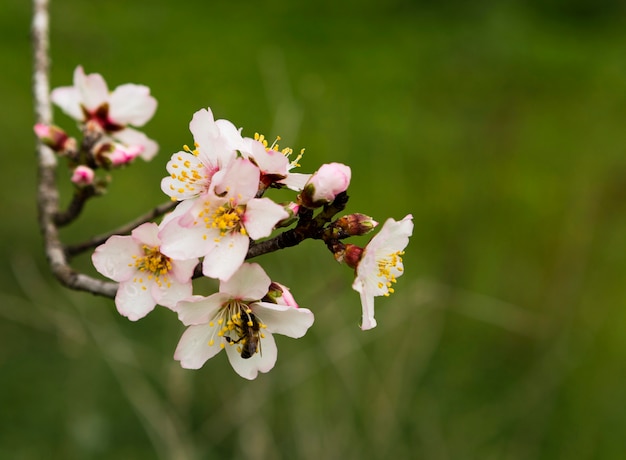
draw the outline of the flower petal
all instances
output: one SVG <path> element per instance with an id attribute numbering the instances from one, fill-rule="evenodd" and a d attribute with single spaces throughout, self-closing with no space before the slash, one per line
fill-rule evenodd
<path id="1" fill-rule="evenodd" d="M 253 239 L 257 239 L 269 236 L 278 222 L 289 217 L 289 215 L 285 209 L 268 198 L 255 198 L 248 201 L 243 218 L 244 226 L 249 236 Z"/>
<path id="2" fill-rule="evenodd" d="M 153 117 L 157 107 L 157 102 L 155 98 L 150 95 L 150 90 L 147 86 L 128 83 L 118 86 L 111 94 L 109 100 L 109 118 L 117 124 L 126 125 L 142 126 Z"/>
<path id="3" fill-rule="evenodd" d="M 79 91 L 73 86 L 67 86 L 63 87 L 55 88 L 50 95 L 52 102 L 58 106 L 61 110 L 72 118 L 80 121 L 84 119 L 84 114 L 81 108 L 81 96 Z"/>
<path id="4" fill-rule="evenodd" d="M 154 309 L 156 302 L 152 296 L 151 290 L 143 283 L 134 279 L 120 283 L 115 299 L 115 301 L 118 312 L 132 321 L 135 321 L 142 318 Z"/>
<path id="5" fill-rule="evenodd" d="M 177 312 L 179 320 L 186 325 L 194 325 L 208 323 L 216 316 L 219 310 L 230 298 L 229 294 L 217 293 L 207 297 L 196 295 L 181 301 L 172 309 Z"/>
<path id="6" fill-rule="evenodd" d="M 155 282 L 152 285 L 151 290 L 152 296 L 155 300 L 157 304 L 173 309 L 174 309 L 178 302 L 191 296 L 192 294 L 192 283 L 190 278 L 187 282 L 182 283 L 174 279 L 171 278 L 167 281 L 163 281 L 159 284 Z"/>
<path id="7" fill-rule="evenodd" d="M 205 256 L 203 263 L 203 274 L 206 276 L 223 280 L 229 279 L 243 263 L 249 247 L 249 238 L 239 233 L 229 233 L 220 238 L 218 242 L 212 241 L 213 246 Z"/>
<path id="8" fill-rule="evenodd" d="M 314 323 L 314 315 L 309 309 L 303 308 L 297 308 L 265 302 L 258 302 L 251 305 L 253 312 L 261 321 L 267 325 L 267 330 L 294 338 L 299 338 L 305 335 L 308 329 Z"/>
<path id="9" fill-rule="evenodd" d="M 277 359 L 277 349 L 275 341 L 271 333 L 265 331 L 265 337 L 260 339 L 259 350 L 254 355 L 247 359 L 243 359 L 237 349 L 237 344 L 227 344 L 225 349 L 229 360 L 235 372 L 244 378 L 251 380 L 255 379 L 259 372 L 265 373 L 273 368 Z"/>
<path id="10" fill-rule="evenodd" d="M 160 251 L 167 256 L 173 259 L 184 260 L 191 259 L 203 256 L 210 251 L 214 244 L 213 239 L 215 234 L 220 234 L 212 229 L 207 229 L 203 226 L 185 227 L 179 225 L 180 219 L 185 215 L 169 221 L 166 225 L 161 228 L 159 235 L 161 242 Z"/>
<path id="11" fill-rule="evenodd" d="M 182 367 L 188 369 L 199 369 L 206 361 L 214 356 L 221 351 L 220 342 L 209 345 L 216 335 L 216 328 L 206 324 L 189 326 L 183 334 L 178 344 L 174 354 L 174 359 L 180 361 Z"/>
<path id="12" fill-rule="evenodd" d="M 156 223 L 148 222 L 139 226 L 132 230 L 131 235 L 136 242 L 147 245 L 151 247 L 157 247 L 160 245 L 160 241 L 158 237 L 158 226 Z"/>
<path id="13" fill-rule="evenodd" d="M 236 299 L 245 300 L 259 300 L 267 294 L 271 280 L 260 265 L 255 263 L 244 263 L 228 280 L 220 282 L 220 292 L 225 293 Z"/>
<path id="14" fill-rule="evenodd" d="M 85 109 L 91 112 L 108 102 L 109 92 L 106 82 L 100 74 L 95 73 L 86 75 L 80 65 L 75 69 L 74 76 L 74 85 L 79 91 L 81 102 Z"/>
<path id="15" fill-rule="evenodd" d="M 113 137 L 120 142 L 129 146 L 139 146 L 143 149 L 139 155 L 143 160 L 148 161 L 154 157 L 158 151 L 159 147 L 158 143 L 146 136 L 143 132 L 130 128 L 126 128 L 120 131 L 115 132 Z"/>
<path id="16" fill-rule="evenodd" d="M 92 256 L 92 262 L 99 273 L 115 281 L 121 282 L 129 279 L 138 271 L 134 265 L 133 255 L 137 256 L 142 254 L 141 246 L 130 236 L 120 236 L 116 235 L 110 237 L 104 244 L 96 248 Z"/>
<path id="17" fill-rule="evenodd" d="M 215 193 L 220 196 L 226 191 L 230 197 L 235 197 L 237 204 L 245 204 L 257 194 L 260 177 L 260 169 L 250 161 L 244 158 L 237 158 L 231 162 L 225 170 L 224 175 L 215 187 Z"/>

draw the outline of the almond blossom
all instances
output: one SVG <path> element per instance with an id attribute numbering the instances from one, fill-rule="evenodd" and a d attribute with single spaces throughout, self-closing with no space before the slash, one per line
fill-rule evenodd
<path id="1" fill-rule="evenodd" d="M 180 362 L 183 368 L 198 369 L 208 360 L 224 349 L 233 368 L 240 376 L 250 380 L 255 379 L 259 372 L 266 373 L 274 367 L 277 357 L 277 348 L 272 333 L 284 334 L 295 339 L 303 336 L 314 321 L 314 315 L 309 309 L 298 308 L 289 293 L 289 303 L 273 303 L 261 300 L 267 295 L 273 284 L 268 276 L 258 264 L 244 263 L 229 280 L 220 282 L 219 292 L 207 297 L 195 296 L 179 302 L 175 308 L 179 318 L 185 325 L 189 326 L 183 334 L 175 351 L 174 358 Z M 274 298 L 282 302 L 283 295 Z"/>
<path id="2" fill-rule="evenodd" d="M 172 259 L 162 254 L 160 250 L 161 242 L 158 237 L 159 227 L 153 223 L 145 223 L 134 229 L 129 236 L 112 236 L 102 245 L 97 248 L 92 256 L 92 261 L 96 269 L 103 275 L 120 283 L 114 300 L 119 313 L 133 321 L 143 318 L 159 304 L 172 309 L 179 300 L 192 295 L 192 284 L 191 279 L 197 259 L 181 261 Z"/>
<path id="3" fill-rule="evenodd" d="M 163 228 L 159 234 L 163 242 L 161 249 L 164 254 L 175 259 L 185 259 L 203 256 L 203 275 L 226 281 L 244 262 L 249 246 L 250 238 L 254 240 L 269 236 L 278 222 L 290 216 L 284 208 L 267 198 L 255 198 L 258 189 L 260 170 L 249 160 L 241 157 L 232 161 L 227 169 L 222 171 L 223 175 L 219 185 L 210 188 L 208 193 L 199 197 L 191 203 L 181 203 L 164 221 Z"/>
<path id="4" fill-rule="evenodd" d="M 142 150 L 141 157 L 145 160 L 149 160 L 154 157 L 158 149 L 158 144 L 141 132 L 129 127 L 129 125 L 141 127 L 151 119 L 155 112 L 157 105 L 156 99 L 150 95 L 150 90 L 146 85 L 124 84 L 119 86 L 110 93 L 106 82 L 100 74 L 85 74 L 81 65 L 74 70 L 73 81 L 73 86 L 60 87 L 55 89 L 51 92 L 51 100 L 66 114 L 82 123 L 98 129 L 104 134 L 121 143 L 131 146 L 140 146 Z"/>
<path id="5" fill-rule="evenodd" d="M 181 201 L 195 198 L 208 192 L 210 186 L 213 182 L 214 175 L 230 163 L 235 157 L 236 153 L 242 146 L 243 141 L 240 132 L 230 121 L 221 119 L 215 121 L 211 108 L 198 110 L 192 118 L 189 127 L 194 139 L 194 149 L 185 146 L 185 151 L 174 153 L 165 167 L 170 175 L 162 179 L 161 190 L 175 201 Z"/>
<path id="6" fill-rule="evenodd" d="M 376 327 L 377 323 L 374 317 L 374 296 L 387 296 L 394 292 L 393 285 L 404 272 L 402 257 L 413 231 L 412 215 L 409 214 L 399 221 L 388 219 L 380 230 L 363 249 L 350 245 L 360 255 L 354 260 L 350 255 L 346 255 L 346 262 L 352 267 L 356 266 L 356 276 L 352 286 L 360 295 L 363 311 L 361 329 L 366 330 Z"/>
<path id="7" fill-rule="evenodd" d="M 310 208 L 316 208 L 333 201 L 338 194 L 347 190 L 351 179 L 351 170 L 349 166 L 339 163 L 323 164 L 309 179 L 303 188 L 300 198 L 303 205 Z"/>

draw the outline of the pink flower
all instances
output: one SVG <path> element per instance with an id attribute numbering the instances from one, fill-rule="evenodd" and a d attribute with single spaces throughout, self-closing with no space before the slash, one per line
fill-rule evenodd
<path id="1" fill-rule="evenodd" d="M 144 149 L 142 145 L 134 145 L 126 146 L 122 144 L 116 143 L 111 146 L 112 150 L 105 155 L 109 160 L 113 166 L 120 166 L 132 162 L 136 157 L 140 156 Z"/>
<path id="2" fill-rule="evenodd" d="M 187 151 L 183 151 L 173 154 L 166 167 L 170 175 L 164 178 L 161 183 L 162 191 L 176 201 L 192 199 L 208 192 L 215 174 L 226 166 L 235 158 L 236 150 L 241 149 L 242 139 L 240 133 L 229 120 L 219 120 L 215 121 L 210 108 L 197 111 L 190 122 L 189 128 L 193 135 L 195 148 L 192 150 L 185 146 Z"/>
<path id="3" fill-rule="evenodd" d="M 259 372 L 266 373 L 274 367 L 277 357 L 277 348 L 272 334 L 276 333 L 295 338 L 302 337 L 315 320 L 313 314 L 310 310 L 277 303 L 269 303 L 262 300 L 270 288 L 271 280 L 259 265 L 244 263 L 229 280 L 220 282 L 219 292 L 208 297 L 194 296 L 178 303 L 175 308 L 181 321 L 189 326 L 181 338 L 174 355 L 183 368 L 198 369 L 208 360 L 224 349 L 233 368 L 240 376 L 250 380 L 255 379 Z"/>
<path id="4" fill-rule="evenodd" d="M 150 94 L 149 87 L 133 84 L 125 84 L 117 87 L 113 92 L 109 92 L 108 85 L 100 74 L 85 74 L 82 67 L 78 66 L 74 71 L 73 85 L 54 89 L 51 93 L 51 99 L 66 114 L 84 124 L 89 123 L 119 142 L 129 145 L 139 145 L 143 146 L 142 158 L 149 161 L 156 153 L 158 146 L 154 141 L 146 137 L 143 133 L 128 127 L 129 125 L 141 127 L 154 115 L 158 103 Z"/>
<path id="5" fill-rule="evenodd" d="M 249 247 L 250 238 L 254 240 L 269 236 L 278 222 L 288 217 L 288 213 L 279 205 L 267 198 L 255 198 L 258 188 L 260 171 L 249 159 L 237 158 L 231 162 L 228 168 L 222 171 L 223 175 L 218 185 L 208 193 L 191 202 L 182 202 L 165 220 L 160 235 L 163 253 L 175 259 L 184 259 L 196 257 L 204 257 L 203 266 L 204 275 L 222 280 L 228 279 L 243 263 Z"/>
<path id="6" fill-rule="evenodd" d="M 75 184 L 79 186 L 86 186 L 92 184 L 95 176 L 95 172 L 90 168 L 83 165 L 79 165 L 74 169 L 71 181 Z"/>
<path id="7" fill-rule="evenodd" d="M 314 208 L 319 207 L 325 204 L 332 202 L 339 193 L 346 191 L 349 185 L 351 177 L 351 170 L 348 166 L 338 163 L 323 164 L 310 178 L 304 187 L 300 197 L 303 205 L 307 207 Z"/>
<path id="8" fill-rule="evenodd" d="M 171 308 L 180 300 L 193 294 L 191 279 L 197 260 L 192 259 L 183 261 L 171 259 L 160 252 L 160 241 L 158 237 L 158 226 L 153 223 L 145 223 L 134 229 L 130 236 L 112 236 L 102 245 L 97 248 L 92 256 L 92 261 L 96 269 L 103 275 L 120 283 L 115 300 L 118 312 L 133 321 L 140 319 L 149 313 L 158 304 Z"/>
<path id="9" fill-rule="evenodd" d="M 75 140 L 70 138 L 64 130 L 54 125 L 48 125 L 39 123 L 34 125 L 34 132 L 41 141 L 56 152 L 62 152 L 67 149 L 75 147 Z"/>
<path id="10" fill-rule="evenodd" d="M 356 264 L 356 277 L 352 285 L 353 289 L 360 293 L 363 315 L 361 329 L 366 330 L 374 328 L 377 324 L 374 315 L 374 296 L 387 296 L 394 292 L 393 285 L 403 273 L 402 255 L 405 248 L 413 231 L 412 215 L 408 215 L 398 222 L 390 218 L 385 222 L 379 233 L 375 235 L 360 255 L 360 259 Z"/>

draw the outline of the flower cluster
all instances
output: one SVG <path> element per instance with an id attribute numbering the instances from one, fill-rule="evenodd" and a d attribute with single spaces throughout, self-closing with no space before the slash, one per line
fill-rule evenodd
<path id="1" fill-rule="evenodd" d="M 166 165 L 168 174 L 161 182 L 161 190 L 170 197 L 175 208 L 158 223 L 143 223 L 126 236 L 113 235 L 93 252 L 92 263 L 101 274 L 119 283 L 115 303 L 119 312 L 133 321 L 142 318 L 159 304 L 173 310 L 186 328 L 173 356 L 184 368 L 197 369 L 224 348 L 233 369 L 244 378 L 254 379 L 259 372 L 268 372 L 275 364 L 277 353 L 273 332 L 295 338 L 303 337 L 315 318 L 309 309 L 300 307 L 287 287 L 272 280 L 259 264 L 246 262 L 250 258 L 295 245 L 308 238 L 322 240 L 336 259 L 355 270 L 353 289 L 360 294 L 363 312 L 361 326 L 363 330 L 374 328 L 374 296 L 389 296 L 403 270 L 402 255 L 413 229 L 412 215 L 398 221 L 388 219 L 378 234 L 363 248 L 343 241 L 349 237 L 367 234 L 378 225 L 371 217 L 357 213 L 336 217 L 346 206 L 351 175 L 351 167 L 338 163 L 323 164 L 313 175 L 295 172 L 304 151 L 292 159 L 293 149 L 278 147 L 279 137 L 271 145 L 262 134 L 244 138 L 241 130 L 228 120 L 215 119 L 211 108 L 196 111 L 190 123 L 193 145 L 173 154 Z M 141 126 L 153 115 L 156 105 L 147 88 L 139 85 L 122 85 L 110 93 L 100 74 L 85 75 L 79 66 L 74 75 L 74 86 L 55 89 L 51 98 L 65 112 L 80 122 L 84 137 L 80 155 L 74 155 L 73 182 L 79 186 L 93 183 L 93 166 L 115 166 L 128 163 L 137 155 L 149 160 L 156 151 L 156 144 L 127 125 Z M 34 129 L 41 139 L 58 152 L 71 152 L 77 144 L 57 126 L 38 126 Z M 193 279 L 203 276 L 219 280 L 219 291 L 207 297 L 193 294 Z M 265 195 L 282 187 L 295 192 L 293 201 L 279 203 Z"/>

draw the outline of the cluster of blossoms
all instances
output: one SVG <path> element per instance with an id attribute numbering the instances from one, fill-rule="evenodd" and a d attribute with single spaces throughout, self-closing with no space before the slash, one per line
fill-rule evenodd
<path id="1" fill-rule="evenodd" d="M 244 137 L 241 130 L 227 120 L 215 119 L 210 109 L 201 109 L 194 114 L 189 126 L 195 143 L 171 156 L 166 168 L 169 175 L 161 181 L 161 189 L 177 206 L 157 224 L 150 222 L 137 226 L 129 236 L 112 236 L 95 250 L 92 259 L 95 268 L 103 275 L 119 283 L 115 301 L 118 311 L 133 321 L 142 318 L 159 304 L 173 310 L 186 327 L 174 355 L 184 368 L 197 369 L 224 348 L 234 371 L 248 380 L 273 368 L 278 354 L 272 333 L 301 338 L 313 323 L 313 312 L 298 305 L 288 288 L 270 278 L 259 264 L 245 262 L 249 258 L 297 244 L 305 238 L 321 239 L 337 260 L 356 270 L 353 287 L 362 297 L 362 330 L 374 328 L 374 296 L 389 296 L 397 279 L 403 272 L 402 255 L 413 229 L 412 215 L 398 221 L 389 219 L 364 248 L 342 241 L 349 237 L 367 234 L 379 224 L 361 213 L 334 218 L 345 206 L 352 172 L 348 166 L 338 163 L 325 164 L 312 174 L 293 173 L 304 151 L 291 161 L 292 150 L 268 143 L 264 136 Z M 156 151 L 156 143 L 126 125 L 142 126 L 152 115 L 157 104 L 144 86 L 122 85 L 109 94 L 104 80 L 98 75 L 85 75 L 79 66 L 74 75 L 74 86 L 53 90 L 52 99 L 65 112 L 80 122 L 85 133 L 99 133 L 83 155 L 93 164 L 77 161 L 73 180 L 78 187 L 91 183 L 88 174 L 77 167 L 115 165 L 116 151 L 123 150 L 150 159 Z M 36 133 L 58 152 L 72 151 L 72 144 L 59 128 L 36 126 Z M 193 280 L 201 275 L 219 280 L 219 291 L 207 297 L 193 294 Z M 296 193 L 293 202 L 278 203 L 264 195 L 268 190 L 286 187 Z M 94 164 L 97 158 L 108 160 Z M 277 228 L 283 231 L 272 236 Z"/>

